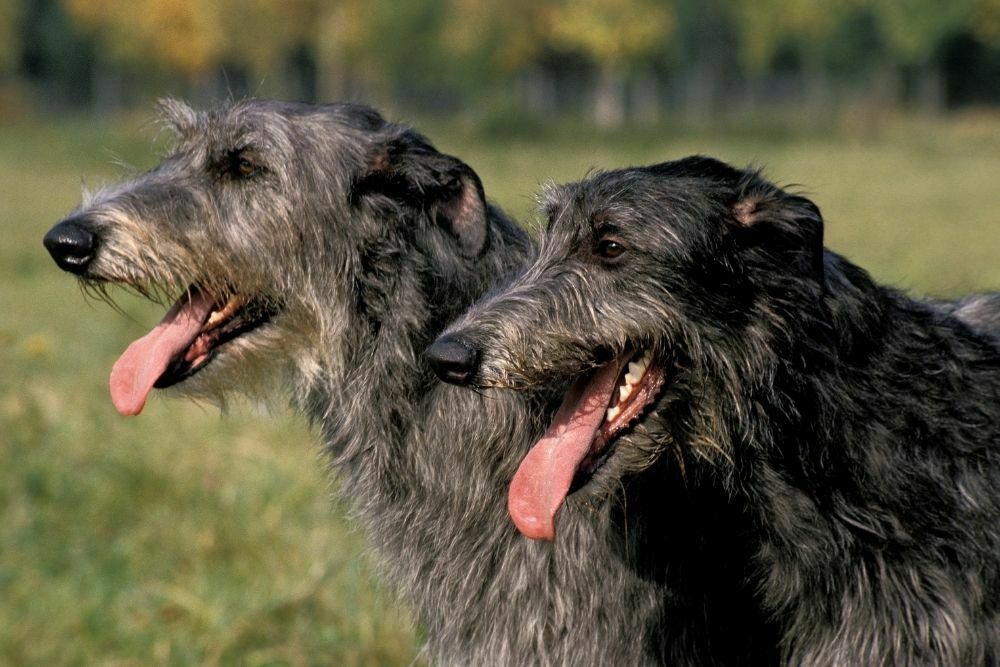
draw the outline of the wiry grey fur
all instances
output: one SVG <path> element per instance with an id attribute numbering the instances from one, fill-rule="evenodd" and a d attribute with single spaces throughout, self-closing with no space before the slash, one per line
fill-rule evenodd
<path id="1" fill-rule="evenodd" d="M 792 665 L 994 665 L 1000 663 L 1000 348 L 995 337 L 1000 296 L 980 294 L 955 303 L 917 301 L 874 282 L 863 270 L 822 247 L 822 220 L 815 204 L 766 182 L 757 172 L 738 170 L 708 158 L 695 157 L 668 163 L 609 172 L 546 192 L 547 229 L 536 262 L 506 288 L 474 305 L 440 340 L 459 342 L 477 355 L 460 380 L 502 400 L 502 387 L 524 389 L 559 384 L 625 352 L 650 349 L 655 364 L 667 372 L 666 386 L 641 420 L 614 444 L 610 458 L 569 497 L 557 518 L 556 533 L 578 530 L 584 512 L 595 522 L 614 512 L 637 533 L 664 537 L 638 544 L 652 571 L 691 567 L 672 540 L 705 545 L 689 589 L 674 587 L 676 604 L 704 610 L 710 625 L 726 615 L 724 591 L 698 598 L 699 586 L 712 586 L 712 567 L 723 573 L 731 602 L 745 609 L 747 625 L 734 628 L 735 642 L 760 633 L 753 665 L 779 658 Z"/>
<path id="2" fill-rule="evenodd" d="M 672 540 L 663 548 L 682 553 L 667 566 L 646 562 L 641 545 L 662 538 L 635 530 L 623 506 L 580 502 L 555 543 L 535 543 L 518 535 L 505 512 L 506 488 L 524 452 L 545 430 L 548 392 L 484 396 L 437 382 L 421 358 L 422 349 L 478 296 L 529 259 L 534 251 L 526 235 L 484 199 L 479 180 L 468 165 L 438 152 L 414 131 L 385 121 L 369 108 L 343 104 L 322 107 L 251 100 L 203 113 L 171 101 L 163 106 L 177 137 L 176 149 L 149 173 L 91 196 L 68 220 L 96 235 L 97 253 L 78 272 L 90 286 L 125 285 L 152 295 L 175 297 L 193 285 L 220 298 L 232 292 L 279 311 L 266 325 L 223 346 L 208 367 L 168 391 L 222 401 L 231 392 L 284 396 L 318 425 L 339 477 L 341 491 L 367 533 L 390 582 L 411 605 L 427 637 L 426 654 L 433 663 L 481 665 L 619 665 L 658 662 L 705 664 L 740 661 L 752 632 L 731 641 L 730 630 L 743 624 L 739 603 L 710 618 L 689 600 L 714 596 L 728 601 L 732 575 L 698 562 L 705 546 Z"/>

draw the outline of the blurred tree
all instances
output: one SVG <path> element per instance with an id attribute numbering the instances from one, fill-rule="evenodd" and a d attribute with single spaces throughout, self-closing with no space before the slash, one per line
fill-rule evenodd
<path id="1" fill-rule="evenodd" d="M 437 110 L 447 110 L 454 102 L 447 97 L 458 82 L 455 67 L 445 58 L 440 36 L 447 9 L 445 0 L 371 0 L 365 11 L 368 16 L 364 43 L 355 48 L 354 53 L 360 64 L 381 87 L 384 97 L 390 97 L 393 92 Z"/>
<path id="2" fill-rule="evenodd" d="M 117 2 L 113 0 L 64 0 L 68 11 L 99 42 L 99 71 L 105 77 L 123 72 L 163 71 L 179 75 L 195 88 L 209 88 L 206 96 L 219 97 L 218 87 L 231 85 L 228 76 L 248 83 L 230 92 L 238 94 L 252 93 L 260 81 L 269 78 L 279 93 L 289 94 L 281 85 L 290 52 L 306 40 L 318 0 L 287 0 L 279 4 L 266 0 L 133 0 L 129 2 Z"/>
<path id="3" fill-rule="evenodd" d="M 698 121 L 717 113 L 740 113 L 758 100 L 778 107 L 805 103 L 812 113 L 853 101 L 861 90 L 866 108 L 884 110 L 908 99 L 931 111 L 947 104 L 946 93 L 965 104 L 1000 99 L 1000 0 L 640 0 L 317 0 L 0 0 L 0 72 L 26 77 L 47 101 L 108 107 L 136 101 L 134 97 L 171 92 L 207 101 L 226 95 L 262 94 L 325 100 L 350 96 L 444 112 L 462 108 L 527 110 L 548 114 L 584 105 L 598 124 L 618 125 L 629 115 L 655 118 L 660 102 L 667 99 Z"/>
<path id="4" fill-rule="evenodd" d="M 436 106 L 457 83 L 453 68 L 444 58 L 444 48 L 441 43 L 441 30 L 446 10 L 446 0 L 339 0 L 332 2 L 321 0 L 307 0 L 312 18 L 306 31 L 308 48 L 316 59 L 318 84 L 321 98 L 327 99 L 350 96 L 352 87 L 359 87 L 388 101 L 399 95 Z"/>
<path id="5" fill-rule="evenodd" d="M 821 44 L 829 40 L 837 24 L 842 21 L 850 3 L 841 1 L 819 2 L 815 0 L 758 0 L 752 4 L 731 0 L 730 7 L 733 15 L 741 62 L 750 72 L 761 72 L 769 70 L 773 65 L 775 57 L 781 49 L 792 47 L 806 59 L 820 60 L 822 51 Z"/>
<path id="6" fill-rule="evenodd" d="M 597 65 L 598 80 L 595 92 L 593 113 L 594 121 L 603 126 L 621 125 L 625 118 L 626 80 L 631 70 L 643 57 L 647 57 L 669 38 L 676 26 L 676 18 L 672 5 L 663 0 L 565 0 L 551 3 L 544 13 L 544 28 L 553 47 L 584 53 Z"/>
<path id="7" fill-rule="evenodd" d="M 1000 48 L 1000 0 L 973 0 L 971 12 L 971 31 L 984 42 L 994 48 Z"/>
<path id="8" fill-rule="evenodd" d="M 295 96 L 301 92 L 285 84 L 291 54 L 307 40 L 317 0 L 284 0 L 280 3 L 269 0 L 201 0 L 197 3 L 218 32 L 212 39 L 214 50 L 211 67 L 217 71 L 219 64 L 240 72 L 249 79 L 249 93 L 253 94 L 262 83 L 267 83 L 269 89 L 283 96 Z"/>
<path id="9" fill-rule="evenodd" d="M 191 86 L 205 87 L 219 57 L 223 37 L 218 25 L 212 18 L 208 0 L 203 3 L 196 0 L 134 0 L 130 2 L 117 2 L 113 0 L 63 0 L 67 11 L 96 44 L 92 68 L 92 95 L 94 108 L 101 110 L 123 106 L 128 77 L 147 78 L 152 74 L 162 72 L 181 76 Z"/>
<path id="10" fill-rule="evenodd" d="M 372 45 L 377 43 L 377 18 L 384 9 L 379 9 L 380 0 L 339 0 L 335 2 L 326 2 L 322 0 L 307 0 L 307 23 L 304 35 L 304 45 L 315 61 L 315 82 L 316 98 L 321 101 L 329 101 L 351 97 L 351 81 L 357 74 L 351 69 L 365 69 L 363 64 Z"/>
<path id="11" fill-rule="evenodd" d="M 129 2 L 117 2 L 113 0 L 65 0 L 68 12 L 99 40 L 106 61 L 120 66 L 133 65 L 160 65 L 193 77 L 204 76 L 218 61 L 224 39 L 220 24 L 214 20 L 218 4 L 217 0 L 133 0 Z"/>
<path id="12" fill-rule="evenodd" d="M 506 78 L 532 65 L 544 47 L 544 33 L 541 27 L 541 20 L 552 0 L 511 0 L 505 3 L 498 3 L 487 0 L 448 0 L 442 28 L 443 43 L 453 57 L 460 61 L 472 78 L 482 78 L 484 74 Z"/>
<path id="13" fill-rule="evenodd" d="M 851 19 L 865 0 L 830 0 L 822 3 L 811 0 L 759 0 L 753 4 L 729 0 L 728 6 L 732 14 L 734 32 L 741 67 L 748 74 L 750 99 L 769 97 L 772 91 L 764 85 L 761 92 L 754 88 L 770 77 L 798 76 L 802 86 L 802 102 L 812 115 L 827 116 L 834 97 L 831 73 L 837 69 L 835 61 L 852 62 L 855 70 L 864 70 L 870 48 L 864 37 L 864 26 L 859 32 L 851 26 L 844 35 L 841 29 L 852 24 Z"/>
<path id="14" fill-rule="evenodd" d="M 474 100 L 474 107 L 489 118 L 500 119 L 511 115 L 549 115 L 556 110 L 557 103 L 554 78 L 543 62 L 548 47 L 543 18 L 552 5 L 552 0 L 510 0 L 502 4 L 490 0 L 447 0 L 440 40 L 445 51 L 442 55 L 450 62 L 467 99 Z"/>
<path id="15" fill-rule="evenodd" d="M 938 57 L 941 46 L 945 40 L 969 25 L 973 3 L 969 0 L 949 0 L 945 3 L 938 0 L 869 0 L 871 9 L 875 16 L 887 47 L 887 61 L 885 67 L 912 67 L 919 73 L 917 97 L 920 108 L 928 112 L 938 113 L 943 107 L 945 85 Z"/>
<path id="16" fill-rule="evenodd" d="M 23 3 L 19 0 L 0 0 L 0 76 L 6 77 L 14 73 L 18 67 L 21 50 L 21 33 L 20 29 L 23 16 Z"/>
<path id="17" fill-rule="evenodd" d="M 898 62 L 906 64 L 920 64 L 928 61 L 945 37 L 969 23 L 971 4 L 968 0 L 949 0 L 945 3 L 938 0 L 869 0 L 869 4 L 877 19 L 891 53 Z"/>
<path id="18" fill-rule="evenodd" d="M 507 76 L 532 65 L 544 46 L 542 20 L 553 4 L 551 0 L 510 0 L 504 4 L 486 0 L 448 0 L 442 28 L 443 43 L 453 56 L 466 62 L 472 73 Z"/>
<path id="19" fill-rule="evenodd" d="M 683 111 L 692 121 L 699 122 L 709 118 L 722 107 L 721 99 L 726 88 L 725 81 L 736 56 L 736 40 L 733 26 L 732 8 L 727 0 L 676 0 L 676 12 L 678 20 L 675 50 L 678 67 Z"/>
<path id="20" fill-rule="evenodd" d="M 36 0 L 23 4 L 21 22 L 18 29 L 22 50 L 19 56 L 20 73 L 31 85 L 34 95 L 45 108 L 82 107 L 93 104 L 92 86 L 95 48 L 92 40 L 83 35 L 70 16 L 66 12 L 60 0 Z"/>

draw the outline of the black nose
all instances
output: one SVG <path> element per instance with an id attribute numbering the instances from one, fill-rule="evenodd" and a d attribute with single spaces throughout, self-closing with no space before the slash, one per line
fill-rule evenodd
<path id="1" fill-rule="evenodd" d="M 439 339 L 428 348 L 426 356 L 433 370 L 440 379 L 447 382 L 460 385 L 467 384 L 473 377 L 477 368 L 479 355 L 477 350 L 469 345 L 459 340 L 447 336 Z"/>
<path id="2" fill-rule="evenodd" d="M 87 222 L 82 218 L 70 218 L 55 225 L 44 237 L 43 243 L 59 267 L 71 273 L 82 274 L 94 258 L 97 247 L 97 237 L 86 228 Z"/>

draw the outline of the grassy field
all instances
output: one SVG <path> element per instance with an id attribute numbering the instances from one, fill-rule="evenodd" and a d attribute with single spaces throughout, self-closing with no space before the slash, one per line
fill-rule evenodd
<path id="1" fill-rule="evenodd" d="M 39 242 L 46 229 L 76 204 L 81 177 L 92 187 L 122 175 L 117 159 L 145 168 L 153 163 L 158 143 L 150 126 L 68 123 L 0 127 L 0 181 L 6 185 L 0 207 L 0 606 L 0 663 L 16 665 L 275 664 L 406 665 L 415 657 L 419 635 L 387 590 L 379 587 L 363 548 L 364 538 L 335 502 L 316 438 L 294 416 L 262 417 L 241 408 L 221 418 L 214 409 L 153 399 L 141 417 L 126 420 L 115 413 L 107 393 L 106 378 L 116 355 L 162 315 L 157 308 L 123 298 L 124 316 L 84 300 L 72 279 L 54 268 Z M 1000 117 L 978 117 L 931 123 L 902 122 L 872 141 L 838 137 L 762 138 L 747 134 L 686 134 L 669 131 L 597 136 L 569 130 L 531 139 L 485 140 L 442 126 L 424 128 L 440 147 L 463 157 L 481 173 L 489 195 L 528 224 L 538 183 L 581 178 L 590 168 L 645 163 L 702 151 L 739 163 L 757 162 L 779 182 L 800 184 L 826 213 L 828 246 L 844 253 L 885 280 L 914 291 L 945 295 L 1000 286 Z"/>

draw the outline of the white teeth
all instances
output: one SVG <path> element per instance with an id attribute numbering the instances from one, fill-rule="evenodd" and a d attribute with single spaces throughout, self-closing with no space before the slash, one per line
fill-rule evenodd
<path id="1" fill-rule="evenodd" d="M 639 360 L 628 362 L 628 371 L 624 377 L 625 384 L 619 386 L 619 405 L 607 409 L 606 416 L 606 421 L 611 422 L 620 415 L 622 409 L 621 407 L 631 396 L 635 387 L 644 376 L 651 361 L 651 354 L 647 350 Z"/>
<path id="2" fill-rule="evenodd" d="M 235 312 L 242 304 L 242 300 L 237 296 L 231 296 L 222 307 L 217 310 L 212 311 L 209 318 L 206 323 L 204 328 L 209 329 L 218 323 L 227 319 L 232 316 Z"/>
<path id="3" fill-rule="evenodd" d="M 645 373 L 647 366 L 647 362 L 643 359 L 641 359 L 637 362 L 629 362 L 628 367 L 629 370 L 624 379 L 629 386 L 634 386 L 640 381 Z"/>

